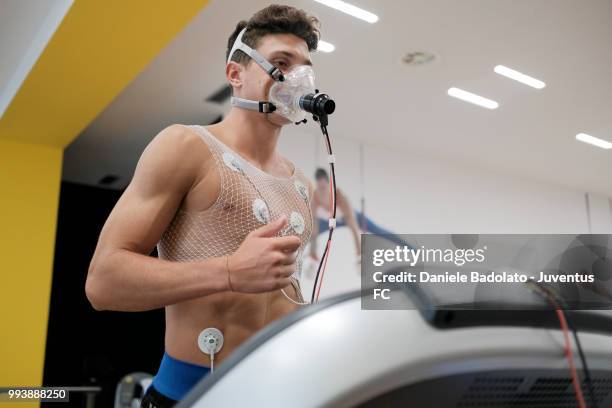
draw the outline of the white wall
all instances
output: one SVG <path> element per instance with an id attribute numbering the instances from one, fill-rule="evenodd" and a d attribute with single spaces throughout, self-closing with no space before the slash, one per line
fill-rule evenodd
<path id="1" fill-rule="evenodd" d="M 612 217 L 609 215 L 612 214 L 612 199 L 601 195 L 590 193 L 585 193 L 585 199 L 588 205 L 588 209 L 587 211 L 589 226 L 592 233 L 610 233 L 612 230 Z"/>
<path id="2" fill-rule="evenodd" d="M 335 136 L 330 128 L 336 163 L 337 185 L 345 191 L 354 207 L 359 207 L 363 183 L 367 217 L 391 232 L 413 234 L 438 233 L 612 233 L 612 202 L 610 198 L 568 188 L 521 178 L 459 163 L 449 163 L 442 160 L 372 145 L 364 145 L 364 177 L 362 182 L 359 160 L 360 144 L 353 140 Z M 331 255 L 327 265 L 321 297 L 359 288 L 359 271 L 350 231 L 346 228 L 339 228 L 334 233 Z M 315 126 L 309 124 L 305 127 L 285 130 L 280 141 L 280 150 L 311 178 L 317 166 L 328 167 L 322 137 Z M 309 262 L 305 259 L 303 288 L 306 295 L 310 296 Z M 323 248 L 328 235 L 320 234 L 317 248 Z"/>

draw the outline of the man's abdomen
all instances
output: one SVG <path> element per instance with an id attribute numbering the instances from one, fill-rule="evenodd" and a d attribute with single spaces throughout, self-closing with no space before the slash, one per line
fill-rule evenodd
<path id="1" fill-rule="evenodd" d="M 280 290 L 271 292 L 255 294 L 227 293 L 214 294 L 206 297 L 166 307 L 166 323 L 165 346 L 166 352 L 175 358 L 195 364 L 206 366 L 210 366 L 210 356 L 202 352 L 198 347 L 197 340 L 201 331 L 210 327 L 218 328 L 223 334 L 224 340 L 222 349 L 215 356 L 215 364 L 219 364 L 230 355 L 237 348 L 257 332 L 274 321 L 300 308 L 284 297 Z M 293 299 L 297 301 L 298 297 L 293 286 L 289 285 L 283 290 Z"/>

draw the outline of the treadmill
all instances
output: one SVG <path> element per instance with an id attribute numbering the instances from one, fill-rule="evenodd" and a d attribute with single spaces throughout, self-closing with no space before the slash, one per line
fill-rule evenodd
<path id="1" fill-rule="evenodd" d="M 463 308 L 434 309 L 427 306 L 431 293 L 410 293 L 398 288 L 394 298 L 411 306 L 409 310 L 366 310 L 362 308 L 363 291 L 343 294 L 300 309 L 270 325 L 244 343 L 210 375 L 202 379 L 179 404 L 177 408 L 240 407 L 348 407 L 493 408 L 510 407 L 533 408 L 575 408 L 577 404 L 565 354 L 563 336 L 555 312 L 550 310 L 478 310 Z M 575 362 L 587 407 L 612 408 L 612 310 L 566 311 L 577 331 L 588 363 L 595 400 L 594 405 L 584 382 L 584 372 L 575 352 Z"/>

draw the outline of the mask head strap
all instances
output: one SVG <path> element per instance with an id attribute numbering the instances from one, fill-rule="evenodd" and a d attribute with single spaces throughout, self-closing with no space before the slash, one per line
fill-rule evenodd
<path id="1" fill-rule="evenodd" d="M 257 111 L 263 113 L 270 113 L 276 111 L 276 106 L 270 102 L 256 101 L 247 100 L 242 98 L 232 97 L 231 100 L 231 106 L 234 106 L 246 109 Z"/>
<path id="2" fill-rule="evenodd" d="M 235 51 L 240 50 L 247 54 L 251 58 L 259 65 L 276 81 L 284 81 L 284 77 L 281 71 L 264 58 L 261 54 L 244 43 L 242 42 L 242 38 L 248 26 L 245 26 L 241 31 L 234 42 L 233 46 L 228 56 L 227 63 L 229 63 Z"/>

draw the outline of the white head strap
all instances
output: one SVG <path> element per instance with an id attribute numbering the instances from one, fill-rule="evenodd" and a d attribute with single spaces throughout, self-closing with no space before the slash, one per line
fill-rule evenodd
<path id="1" fill-rule="evenodd" d="M 270 113 L 275 111 L 276 109 L 275 105 L 269 102 L 259 101 L 254 101 L 241 98 L 237 97 L 231 97 L 231 106 L 234 106 L 242 108 L 261 112 L 262 113 Z"/>
<path id="2" fill-rule="evenodd" d="M 230 52 L 226 63 L 230 62 L 233 55 L 236 50 L 241 50 L 254 60 L 259 65 L 276 81 L 284 81 L 284 77 L 281 71 L 264 58 L 261 54 L 244 43 L 242 42 L 242 38 L 248 26 L 245 26 L 241 31 L 234 42 L 233 46 Z"/>

